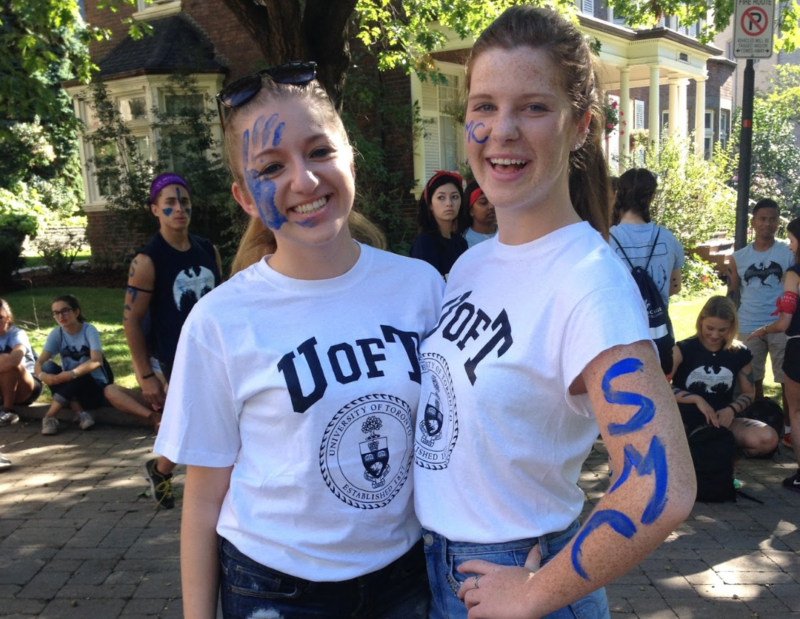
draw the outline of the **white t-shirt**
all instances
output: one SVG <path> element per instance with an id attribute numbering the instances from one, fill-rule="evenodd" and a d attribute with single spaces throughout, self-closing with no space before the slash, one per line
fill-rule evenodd
<path id="1" fill-rule="evenodd" d="M 577 484 L 582 464 L 599 432 L 588 395 L 570 396 L 567 389 L 590 362 L 608 348 L 649 339 L 644 302 L 628 270 L 615 258 L 605 240 L 585 222 L 565 227 L 530 243 L 512 247 L 493 239 L 467 251 L 450 273 L 440 323 L 422 345 L 423 384 L 415 440 L 415 506 L 422 525 L 454 541 L 495 544 L 564 530 L 581 512 L 585 496 Z"/>
<path id="2" fill-rule="evenodd" d="M 442 298 L 443 279 L 429 264 L 363 246 L 355 267 L 339 278 L 311 281 L 293 279 L 277 273 L 263 259 L 204 296 L 193 309 L 182 330 L 165 411 L 154 451 L 176 462 L 209 467 L 234 467 L 217 526 L 217 532 L 255 562 L 294 576 L 315 581 L 343 581 L 378 570 L 405 554 L 421 536 L 413 510 L 412 490 L 413 426 L 420 391 L 419 340 L 435 325 Z"/>
<path id="3" fill-rule="evenodd" d="M 0 335 L 0 353 L 5 353 L 10 354 L 16 346 L 22 345 L 23 349 L 23 356 L 22 365 L 29 373 L 33 374 L 35 363 L 35 357 L 26 333 L 17 327 L 13 325 L 8 328 L 5 334 Z"/>
<path id="4" fill-rule="evenodd" d="M 738 311 L 739 333 L 750 333 L 774 320 L 770 314 L 776 310 L 776 301 L 783 293 L 782 280 L 786 272 L 794 263 L 794 256 L 786 243 L 776 239 L 772 246 L 765 252 L 757 252 L 751 243 L 734 253 L 734 257 L 740 281 L 741 302 Z"/>
<path id="5" fill-rule="evenodd" d="M 647 269 L 651 278 L 658 288 L 666 306 L 669 302 L 669 291 L 672 271 L 681 268 L 684 263 L 684 251 L 681 244 L 668 229 L 662 226 L 657 226 L 660 230 L 655 248 L 653 249 L 653 242 L 656 236 L 656 224 L 652 222 L 645 224 L 639 224 L 621 223 L 611 228 L 610 232 L 619 242 L 622 248 L 634 266 L 644 267 L 648 262 L 650 251 L 654 250 Z M 610 237 L 609 242 L 612 248 L 627 267 L 631 269 L 624 257 L 619 245 Z"/>

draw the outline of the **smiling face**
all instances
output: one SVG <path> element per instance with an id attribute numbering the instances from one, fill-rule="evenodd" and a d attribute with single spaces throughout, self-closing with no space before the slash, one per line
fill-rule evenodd
<path id="1" fill-rule="evenodd" d="M 481 188 L 500 214 L 507 209 L 521 208 L 537 209 L 543 207 L 569 205 L 569 159 L 571 150 L 585 139 L 588 120 L 577 123 L 573 106 L 562 85 L 560 72 L 545 50 L 528 47 L 518 47 L 511 50 L 499 48 L 489 49 L 476 58 L 472 64 L 466 118 L 466 139 L 469 164 Z"/>
<path id="2" fill-rule="evenodd" d="M 178 231 L 185 230 L 189 225 L 192 210 L 191 199 L 188 190 L 180 184 L 171 184 L 164 187 L 159 193 L 156 199 L 156 203 L 151 205 L 151 210 L 158 219 L 161 229 L 167 228 Z"/>
<path id="3" fill-rule="evenodd" d="M 704 347 L 713 352 L 717 351 L 726 346 L 731 331 L 732 325 L 731 321 L 716 317 L 706 317 L 701 321 L 700 338 Z"/>
<path id="4" fill-rule="evenodd" d="M 355 197 L 353 155 L 342 129 L 312 101 L 291 97 L 277 98 L 251 106 L 237 117 L 235 127 L 228 128 L 241 134 L 241 156 L 238 162 L 244 186 L 234 183 L 234 196 L 247 213 L 260 219 L 274 233 L 279 251 L 326 244 L 334 240 L 350 239 L 347 221 Z"/>
<path id="5" fill-rule="evenodd" d="M 451 183 L 447 183 L 437 188 L 434 192 L 430 199 L 430 207 L 433 215 L 440 228 L 450 230 L 452 223 L 457 218 L 461 204 L 461 195 L 457 187 Z"/>

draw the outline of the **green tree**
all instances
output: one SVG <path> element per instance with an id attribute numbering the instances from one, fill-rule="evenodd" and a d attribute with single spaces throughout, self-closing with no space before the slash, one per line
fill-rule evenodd
<path id="1" fill-rule="evenodd" d="M 800 198 L 800 153 L 797 148 L 795 137 L 795 122 L 792 117 L 797 113 L 783 103 L 763 98 L 756 98 L 754 102 L 753 117 L 751 172 L 751 204 L 761 198 L 768 197 L 778 200 L 784 208 L 796 212 L 795 206 Z M 739 133 L 734 131 L 731 142 L 734 147 L 738 149 Z M 740 111 L 736 113 L 733 126 L 739 126 Z"/>

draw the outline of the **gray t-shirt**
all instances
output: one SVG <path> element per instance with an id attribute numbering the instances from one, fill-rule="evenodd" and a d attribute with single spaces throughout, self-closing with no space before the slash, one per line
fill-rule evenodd
<path id="1" fill-rule="evenodd" d="M 26 333 L 17 327 L 12 325 L 5 334 L 0 335 L 0 353 L 11 353 L 16 346 L 22 345 L 24 353 L 22 364 L 29 373 L 34 373 L 35 357 Z"/>
<path id="2" fill-rule="evenodd" d="M 96 328 L 92 324 L 84 323 L 80 331 L 76 334 L 72 335 L 60 327 L 53 329 L 48 336 L 44 346 L 44 350 L 50 352 L 52 356 L 59 355 L 61 359 L 61 364 L 64 371 L 69 371 L 90 360 L 91 351 L 102 351 L 99 334 Z M 91 376 L 97 380 L 107 384 L 108 380 L 102 366 L 91 372 Z"/>
<path id="3" fill-rule="evenodd" d="M 629 269 L 631 268 L 620 250 L 620 245 L 634 266 L 644 267 L 647 261 L 656 236 L 656 224 L 652 222 L 645 224 L 637 224 L 621 223 L 612 227 L 610 233 L 619 241 L 619 245 L 613 239 L 609 239 L 610 246 Z M 670 283 L 670 277 L 673 270 L 680 269 L 684 263 L 684 251 L 681 244 L 670 231 L 659 225 L 660 231 L 657 243 L 647 270 L 660 292 L 665 304 L 668 304 Z"/>
<path id="4" fill-rule="evenodd" d="M 755 250 L 752 243 L 734 253 L 734 257 L 740 281 L 740 306 L 738 312 L 740 333 L 749 334 L 775 319 L 770 314 L 776 310 L 776 301 L 783 292 L 782 280 L 786 271 L 795 263 L 794 256 L 786 243 L 776 239 L 773 245 L 767 251 L 759 252 Z"/>
<path id="5" fill-rule="evenodd" d="M 482 242 L 488 240 L 493 237 L 498 233 L 496 229 L 494 233 L 486 234 L 475 232 L 472 228 L 468 228 L 463 234 L 463 236 L 467 242 L 470 248 L 477 244 Z"/>

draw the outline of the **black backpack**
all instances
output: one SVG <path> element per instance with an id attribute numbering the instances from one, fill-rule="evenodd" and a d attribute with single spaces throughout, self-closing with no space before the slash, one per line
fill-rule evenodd
<path id="1" fill-rule="evenodd" d="M 711 425 L 699 425 L 688 433 L 688 441 L 697 480 L 697 501 L 708 502 L 717 502 L 736 501 L 737 493 L 733 483 L 734 475 L 734 461 L 737 451 L 734 435 L 731 431 L 723 427 L 718 428 Z"/>
<path id="2" fill-rule="evenodd" d="M 783 436 L 784 430 L 784 414 L 783 409 L 779 405 L 769 398 L 764 397 L 755 399 L 752 404 L 739 415 L 740 417 L 752 419 L 763 422 L 775 430 L 779 438 Z M 754 458 L 765 459 L 770 459 L 778 450 L 777 446 L 772 452 L 758 456 L 754 456 Z"/>
<path id="3" fill-rule="evenodd" d="M 648 315 L 650 336 L 656 345 L 664 372 L 668 375 L 672 370 L 672 350 L 675 344 L 674 332 L 666 305 L 657 286 L 647 271 L 660 235 L 660 228 L 656 226 L 656 233 L 645 267 L 635 266 L 625 252 L 617 238 L 610 234 L 611 238 L 615 241 L 631 270 L 632 276 L 638 287 L 646 306 Z"/>

